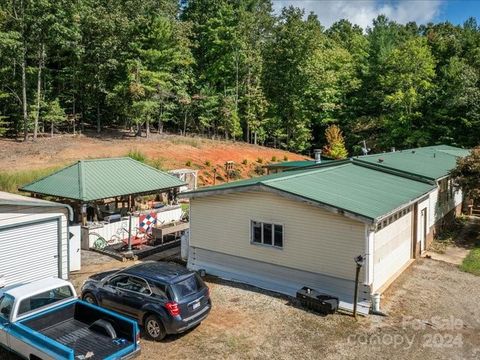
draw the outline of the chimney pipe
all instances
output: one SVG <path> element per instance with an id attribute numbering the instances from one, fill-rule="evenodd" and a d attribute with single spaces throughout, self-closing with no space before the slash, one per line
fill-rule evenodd
<path id="1" fill-rule="evenodd" d="M 320 164 L 321 162 L 321 158 L 322 150 L 320 149 L 314 149 L 314 153 L 315 163 Z"/>

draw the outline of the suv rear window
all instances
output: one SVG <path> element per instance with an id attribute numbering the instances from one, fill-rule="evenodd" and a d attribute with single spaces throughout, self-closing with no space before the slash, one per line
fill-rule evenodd
<path id="1" fill-rule="evenodd" d="M 63 300 L 73 297 L 73 294 L 70 286 L 63 286 L 30 297 L 25 299 L 20 302 L 17 316 L 18 315 L 21 315 L 44 307 Z"/>
<path id="2" fill-rule="evenodd" d="M 195 273 L 191 276 L 175 284 L 171 285 L 171 287 L 177 298 L 180 299 L 187 297 L 196 293 L 202 290 L 205 286 L 205 285 L 199 275 Z"/>

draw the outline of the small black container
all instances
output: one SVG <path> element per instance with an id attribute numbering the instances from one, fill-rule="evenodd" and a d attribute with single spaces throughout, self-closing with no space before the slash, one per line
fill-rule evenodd
<path id="1" fill-rule="evenodd" d="M 331 314 L 335 313 L 338 309 L 339 300 L 338 297 L 322 293 L 315 290 L 307 287 L 303 287 L 303 288 L 297 291 L 296 297 L 304 307 L 313 310 L 322 314 Z"/>

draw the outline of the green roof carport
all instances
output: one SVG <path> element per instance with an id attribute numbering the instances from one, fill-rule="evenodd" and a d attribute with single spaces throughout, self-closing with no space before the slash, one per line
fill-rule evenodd
<path id="1" fill-rule="evenodd" d="M 182 194 L 182 196 L 193 197 L 210 195 L 217 193 L 246 190 L 258 188 L 266 190 L 272 190 L 293 196 L 299 199 L 336 209 L 360 218 L 368 222 L 374 222 L 405 205 L 410 203 L 435 189 L 434 185 L 426 181 L 420 181 L 406 176 L 401 176 L 378 170 L 347 160 L 333 162 L 319 167 L 302 170 L 294 170 L 206 188 Z"/>
<path id="2" fill-rule="evenodd" d="M 85 202 L 134 194 L 145 194 L 163 191 L 182 186 L 186 184 L 174 176 L 132 159 L 126 158 L 114 158 L 81 160 L 52 174 L 24 186 L 18 190 L 37 194 L 70 199 Z"/>

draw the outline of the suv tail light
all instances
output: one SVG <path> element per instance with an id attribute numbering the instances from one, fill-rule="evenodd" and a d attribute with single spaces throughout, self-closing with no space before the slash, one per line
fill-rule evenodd
<path id="1" fill-rule="evenodd" d="M 165 306 L 167 310 L 171 316 L 176 316 L 180 315 L 180 309 L 178 303 L 177 303 L 173 301 L 165 303 Z"/>

